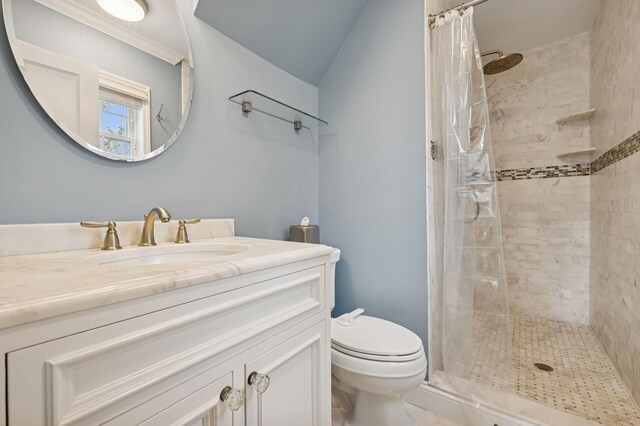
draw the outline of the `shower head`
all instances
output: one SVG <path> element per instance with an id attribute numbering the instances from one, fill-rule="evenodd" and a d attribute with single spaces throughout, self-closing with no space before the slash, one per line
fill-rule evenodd
<path id="1" fill-rule="evenodd" d="M 499 57 L 488 62 L 483 68 L 485 74 L 488 75 L 497 74 L 508 70 L 514 67 L 520 63 L 523 59 L 523 55 L 520 53 L 512 53 L 505 55 L 500 50 L 490 51 L 491 52 L 482 53 L 481 56 L 485 56 L 495 54 L 499 54 Z"/>

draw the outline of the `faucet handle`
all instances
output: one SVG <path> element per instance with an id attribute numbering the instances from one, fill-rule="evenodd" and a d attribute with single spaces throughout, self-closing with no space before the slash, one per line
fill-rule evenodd
<path id="1" fill-rule="evenodd" d="M 195 224 L 199 223 L 202 219 L 190 219 L 186 220 L 179 220 L 179 225 L 176 238 L 175 243 L 180 244 L 189 243 L 186 225 L 189 224 Z"/>
<path id="2" fill-rule="evenodd" d="M 121 249 L 119 240 L 116 229 L 116 223 L 112 221 L 107 222 L 87 221 L 81 221 L 80 224 L 82 227 L 89 228 L 97 228 L 106 227 L 107 231 L 104 240 L 102 250 L 112 250 Z"/>
<path id="3" fill-rule="evenodd" d="M 80 224 L 83 227 L 89 228 L 93 228 L 110 227 L 112 223 L 114 228 L 116 226 L 115 222 L 110 222 L 90 221 L 81 221 Z"/>

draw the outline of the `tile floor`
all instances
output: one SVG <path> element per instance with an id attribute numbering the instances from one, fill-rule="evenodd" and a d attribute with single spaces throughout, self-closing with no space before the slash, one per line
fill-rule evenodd
<path id="1" fill-rule="evenodd" d="M 407 403 L 407 408 L 409 412 L 415 420 L 415 426 L 460 426 L 459 424 L 447 419 L 442 418 L 437 416 L 431 412 L 424 410 L 421 408 Z"/>
<path id="2" fill-rule="evenodd" d="M 606 425 L 640 426 L 640 409 L 624 385 L 610 360 L 604 352 L 589 326 L 548 320 L 519 314 L 511 315 L 512 335 L 511 369 L 498 372 L 501 363 L 499 345 L 491 331 L 499 328 L 491 323 L 493 317 L 487 316 L 476 322 L 474 333 L 474 351 L 477 355 L 474 360 L 472 381 L 497 387 L 559 410 Z M 544 363 L 554 368 L 552 372 L 540 371 L 533 363 Z"/>
<path id="3" fill-rule="evenodd" d="M 419 407 L 406 403 L 407 409 L 415 421 L 415 426 L 462 426 L 457 423 L 451 421 L 437 416 L 434 414 Z M 332 426 L 343 426 L 344 422 L 342 419 L 342 415 L 338 409 L 333 412 Z"/>

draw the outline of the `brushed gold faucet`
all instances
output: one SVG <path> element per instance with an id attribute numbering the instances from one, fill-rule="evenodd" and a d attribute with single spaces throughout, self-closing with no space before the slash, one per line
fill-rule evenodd
<path id="1" fill-rule="evenodd" d="M 160 207 L 154 207 L 145 217 L 145 219 L 140 239 L 139 246 L 154 246 L 156 245 L 154 233 L 154 226 L 156 214 L 162 223 L 170 222 L 171 216 L 164 208 Z"/>

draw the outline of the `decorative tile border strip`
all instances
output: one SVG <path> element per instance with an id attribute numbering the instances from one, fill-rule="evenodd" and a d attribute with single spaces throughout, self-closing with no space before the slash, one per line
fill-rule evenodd
<path id="1" fill-rule="evenodd" d="M 521 180 L 544 178 L 557 178 L 564 177 L 587 176 L 591 175 L 591 165 L 588 163 L 584 164 L 536 167 L 529 168 L 513 169 L 498 170 L 495 174 L 498 181 Z"/>
<path id="2" fill-rule="evenodd" d="M 543 178 L 553 178 L 568 177 L 589 176 L 640 151 L 640 130 L 590 163 L 570 165 L 549 166 L 513 169 L 505 169 L 491 172 L 491 180 L 503 181 L 518 180 L 525 180 Z M 437 159 L 437 153 L 438 147 L 432 142 L 431 149 L 431 153 L 434 160 Z"/>
<path id="3" fill-rule="evenodd" d="M 591 163 L 592 174 L 594 174 L 600 170 L 626 158 L 635 153 L 640 151 L 640 131 L 639 131 L 622 142 L 599 157 Z"/>

